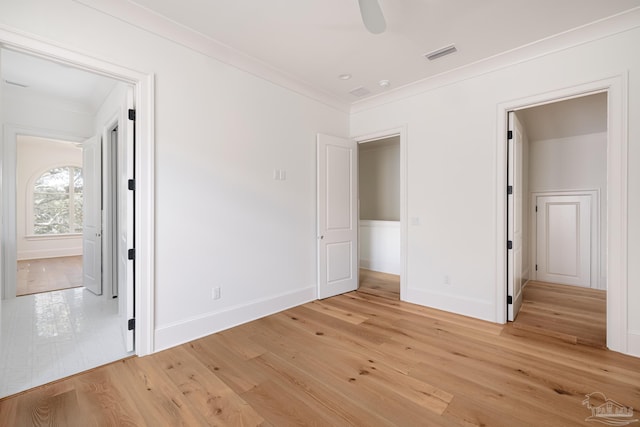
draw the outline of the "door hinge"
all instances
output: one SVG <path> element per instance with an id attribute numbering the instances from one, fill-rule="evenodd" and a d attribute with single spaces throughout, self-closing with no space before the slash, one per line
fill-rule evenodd
<path id="1" fill-rule="evenodd" d="M 135 179 L 129 179 L 128 182 L 128 190 L 135 191 L 136 187 L 136 184 Z"/>
<path id="2" fill-rule="evenodd" d="M 128 330 L 135 330 L 135 318 L 132 318 L 128 320 Z"/>
<path id="3" fill-rule="evenodd" d="M 535 212 L 538 212 L 538 206 L 535 206 Z"/>
<path id="4" fill-rule="evenodd" d="M 131 260 L 135 260 L 136 252 L 135 253 L 135 248 L 128 250 L 128 259 Z"/>
<path id="5" fill-rule="evenodd" d="M 538 271 L 538 266 L 536 263 L 535 267 L 535 271 Z"/>
<path id="6" fill-rule="evenodd" d="M 513 139 L 513 131 L 509 130 L 507 136 L 507 137 L 509 140 Z"/>
<path id="7" fill-rule="evenodd" d="M 507 304 L 513 304 L 513 300 L 512 296 L 508 295 L 510 296 L 507 296 Z"/>
<path id="8" fill-rule="evenodd" d="M 136 120 L 136 110 L 134 109 L 129 109 L 128 112 L 128 119 L 134 121 Z"/>
<path id="9" fill-rule="evenodd" d="M 508 241 L 507 242 L 507 249 L 511 250 L 513 246 L 513 242 L 510 240 Z"/>
<path id="10" fill-rule="evenodd" d="M 509 195 L 513 194 L 513 186 L 509 185 L 507 188 L 507 194 Z"/>

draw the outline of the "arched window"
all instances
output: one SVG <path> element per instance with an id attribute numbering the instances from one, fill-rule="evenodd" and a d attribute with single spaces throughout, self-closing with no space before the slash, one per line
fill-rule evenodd
<path id="1" fill-rule="evenodd" d="M 51 169 L 44 173 L 35 181 L 33 189 L 33 235 L 50 235 L 82 233 L 83 182 L 82 169 L 74 166 L 64 166 Z"/>

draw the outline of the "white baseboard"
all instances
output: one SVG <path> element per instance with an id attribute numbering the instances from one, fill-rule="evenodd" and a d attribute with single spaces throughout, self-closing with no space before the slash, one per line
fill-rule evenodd
<path id="1" fill-rule="evenodd" d="M 76 256 L 83 256 L 82 247 L 77 247 L 75 248 L 65 248 L 45 249 L 39 250 L 19 251 L 17 254 L 17 261 L 36 259 L 55 258 L 59 257 Z"/>
<path id="2" fill-rule="evenodd" d="M 462 315 L 492 322 L 496 322 L 495 313 L 495 308 L 492 301 L 488 301 L 431 291 L 419 290 L 408 288 L 406 294 L 406 301 L 417 304 L 437 309 Z"/>
<path id="3" fill-rule="evenodd" d="M 370 260 L 360 259 L 359 264 L 360 267 L 369 270 L 373 271 L 386 273 L 391 274 L 400 275 L 400 271 L 401 271 L 399 263 L 389 262 L 374 262 Z"/>
<path id="4" fill-rule="evenodd" d="M 246 304 L 228 308 L 218 312 L 208 313 L 182 321 L 157 328 L 155 332 L 155 352 L 169 348 L 249 322 L 317 299 L 317 289 L 315 285 L 303 289 L 269 298 L 252 301 Z"/>
<path id="5" fill-rule="evenodd" d="M 630 356 L 640 357 L 640 331 L 628 331 L 627 348 L 627 354 L 632 355 Z"/>

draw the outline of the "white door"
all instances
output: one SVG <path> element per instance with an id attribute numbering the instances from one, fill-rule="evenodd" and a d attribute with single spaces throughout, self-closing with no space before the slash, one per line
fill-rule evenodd
<path id="1" fill-rule="evenodd" d="M 129 190 L 129 179 L 134 179 L 134 121 L 129 119 L 128 111 L 134 109 L 133 91 L 130 87 L 127 92 L 127 97 L 118 129 L 119 134 L 118 141 L 118 168 L 117 190 L 118 196 L 118 244 L 118 284 L 119 312 L 121 316 L 123 334 L 125 337 L 126 351 L 134 351 L 134 330 L 128 321 L 135 318 L 134 305 L 134 260 L 129 259 L 129 249 L 134 249 L 134 227 L 134 191 Z"/>
<path id="2" fill-rule="evenodd" d="M 587 195 L 579 196 L 541 196 L 536 198 L 536 220 L 537 234 L 536 279 L 540 281 L 563 284 L 590 287 L 591 277 L 591 197 Z"/>
<path id="3" fill-rule="evenodd" d="M 319 134 L 317 138 L 318 228 L 318 298 L 321 299 L 358 289 L 358 241 L 357 176 L 357 143 L 351 140 Z"/>
<path id="4" fill-rule="evenodd" d="M 515 113 L 509 112 L 509 129 L 511 137 L 508 141 L 508 187 L 507 191 L 508 203 L 508 243 L 507 277 L 508 289 L 508 300 L 507 304 L 509 321 L 514 321 L 522 304 L 523 266 L 523 241 L 523 172 L 523 135 L 522 126 Z"/>
<path id="5" fill-rule="evenodd" d="M 102 169 L 102 158 L 101 141 L 95 136 L 83 142 L 83 285 L 90 291 L 97 295 L 102 295 L 102 228 L 101 195 L 102 183 L 101 179 Z"/>

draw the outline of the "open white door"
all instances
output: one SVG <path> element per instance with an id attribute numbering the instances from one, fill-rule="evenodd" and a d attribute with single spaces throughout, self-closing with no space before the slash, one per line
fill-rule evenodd
<path id="1" fill-rule="evenodd" d="M 523 247 L 522 243 L 523 237 L 523 172 L 523 135 L 522 126 L 514 112 L 509 112 L 508 162 L 508 187 L 507 191 L 508 197 L 508 215 L 507 246 L 508 250 L 507 269 L 508 299 L 507 304 L 509 321 L 514 321 L 522 304 L 523 266 Z"/>
<path id="2" fill-rule="evenodd" d="M 102 169 L 102 156 L 101 141 L 95 136 L 83 142 L 83 284 L 88 290 L 97 295 L 102 295 L 102 213 L 101 209 Z"/>
<path id="3" fill-rule="evenodd" d="M 355 290 L 358 286 L 358 249 L 357 166 L 357 143 L 351 140 L 318 134 L 317 140 L 318 226 L 318 298 L 320 299 Z"/>
<path id="4" fill-rule="evenodd" d="M 125 337 L 126 351 L 134 351 L 134 329 L 135 324 L 134 299 L 135 290 L 134 277 L 134 260 L 129 260 L 129 250 L 134 248 L 134 191 L 129 189 L 129 180 L 134 179 L 135 121 L 130 119 L 129 112 L 134 110 L 133 88 L 128 88 L 126 101 L 123 110 L 123 116 L 118 129 L 120 133 L 118 140 L 118 178 L 117 182 L 118 188 L 118 243 L 118 285 L 119 311 L 121 315 L 123 336 Z"/>

